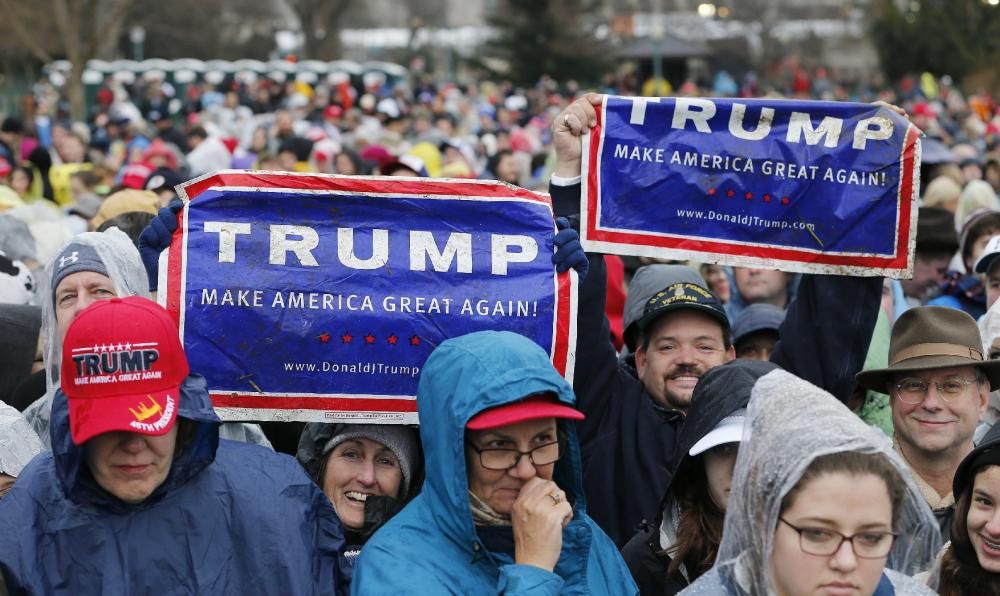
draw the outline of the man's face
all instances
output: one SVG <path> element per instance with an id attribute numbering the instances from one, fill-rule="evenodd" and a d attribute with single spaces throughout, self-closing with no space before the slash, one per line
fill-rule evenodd
<path id="1" fill-rule="evenodd" d="M 897 438 L 901 443 L 930 457 L 941 455 L 971 446 L 975 428 L 987 405 L 989 388 L 987 383 L 981 384 L 977 382 L 967 385 L 961 393 L 945 400 L 934 383 L 942 383 L 947 379 L 976 379 L 975 368 L 966 366 L 932 370 L 901 373 L 894 378 L 889 387 L 893 424 Z M 928 383 L 927 391 L 921 402 L 916 404 L 903 403 L 896 385 L 906 378 L 916 378 Z"/>
<path id="2" fill-rule="evenodd" d="M 138 504 L 145 500 L 165 481 L 171 466 L 176 444 L 177 428 L 176 424 L 165 435 L 154 437 L 131 432 L 109 432 L 94 437 L 85 443 L 86 461 L 95 480 L 101 487 L 119 499 L 130 504 Z"/>
<path id="3" fill-rule="evenodd" d="M 97 300 L 107 300 L 117 296 L 112 279 L 100 273 L 89 271 L 81 271 L 66 276 L 60 282 L 55 291 L 55 311 L 58 330 L 60 338 L 64 338 L 70 324 L 81 311 Z"/>
<path id="4" fill-rule="evenodd" d="M 733 267 L 735 283 L 740 294 L 748 303 L 770 303 L 783 308 L 787 303 L 787 288 L 789 280 L 788 274 L 780 271 L 751 268 Z"/>
<path id="5" fill-rule="evenodd" d="M 81 163 L 86 155 L 86 148 L 82 141 L 74 135 L 68 135 L 58 147 L 58 152 L 62 160 L 66 163 Z"/>
<path id="6" fill-rule="evenodd" d="M 690 403 L 694 387 L 701 376 L 710 369 L 735 358 L 733 347 L 726 349 L 721 324 L 708 315 L 688 309 L 681 309 L 662 316 L 654 322 L 650 331 L 648 344 L 639 348 L 636 353 L 636 362 L 640 379 L 654 400 L 661 406 L 684 410 Z"/>
<path id="7" fill-rule="evenodd" d="M 918 254 L 914 260 L 913 277 L 909 280 L 901 280 L 905 295 L 924 301 L 938 288 L 948 267 L 950 256 L 942 254 Z"/>

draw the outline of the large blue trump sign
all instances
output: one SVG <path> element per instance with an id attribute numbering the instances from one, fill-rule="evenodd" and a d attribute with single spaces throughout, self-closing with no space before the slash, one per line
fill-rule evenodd
<path id="1" fill-rule="evenodd" d="M 517 331 L 549 350 L 555 367 L 564 374 L 572 371 L 575 274 L 556 275 L 551 262 L 554 227 L 549 197 L 495 182 L 339 177 L 322 175 L 231 171 L 212 174 L 181 186 L 185 203 L 164 269 L 164 303 L 176 319 L 192 369 L 206 376 L 214 405 L 225 419 L 416 422 L 415 396 L 420 369 L 433 348 L 447 338 L 485 329 Z"/>
<path id="2" fill-rule="evenodd" d="M 911 272 L 918 190 L 919 131 L 905 119 L 884 106 L 850 103 L 689 98 L 631 98 L 607 96 L 598 112 L 598 124 L 584 140 L 582 235 L 587 250 L 644 256 L 689 259 L 735 265 L 781 268 L 790 271 L 909 277 Z"/>

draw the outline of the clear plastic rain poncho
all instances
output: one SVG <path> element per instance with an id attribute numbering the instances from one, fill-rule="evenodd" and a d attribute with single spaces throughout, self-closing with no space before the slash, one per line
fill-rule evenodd
<path id="1" fill-rule="evenodd" d="M 981 338 L 983 342 L 983 353 L 989 355 L 1000 350 L 1000 300 L 997 300 L 978 322 Z M 1000 419 L 1000 389 L 989 392 L 988 406 L 974 435 L 974 443 L 978 445 L 980 441 L 986 434 Z"/>
<path id="2" fill-rule="evenodd" d="M 42 451 L 42 446 L 40 441 L 20 412 L 0 400 L 0 474 L 5 474 L 17 478 L 29 461 Z"/>
<path id="3" fill-rule="evenodd" d="M 137 249 L 128 236 L 115 227 L 103 232 L 89 232 L 77 235 L 59 249 L 57 257 L 68 247 L 74 245 L 91 246 L 104 265 L 107 275 L 113 282 L 118 297 L 139 296 L 150 298 L 148 277 Z M 59 386 L 62 344 L 55 313 L 53 280 L 57 258 L 46 264 L 40 281 L 38 294 L 42 309 L 42 331 L 44 343 L 44 356 L 47 384 L 46 395 L 33 403 L 23 412 L 25 417 L 38 434 L 46 450 L 51 449 L 49 429 L 52 399 Z M 257 424 L 227 423 L 220 427 L 220 438 L 272 447 Z"/>
<path id="4" fill-rule="evenodd" d="M 907 488 L 896 529 L 898 535 L 886 564 L 886 573 L 899 596 L 933 594 L 927 587 L 908 577 L 930 568 L 941 543 L 938 524 L 913 481 L 905 464 L 894 451 L 890 440 L 881 432 L 865 423 L 830 394 L 785 371 L 776 370 L 760 378 L 753 387 L 746 424 L 751 438 L 741 446 L 737 459 L 718 559 L 712 570 L 682 592 L 686 596 L 731 594 L 761 596 L 773 593 L 770 556 L 782 501 L 803 475 L 815 458 L 832 453 L 853 451 L 884 454 L 904 478 Z"/>

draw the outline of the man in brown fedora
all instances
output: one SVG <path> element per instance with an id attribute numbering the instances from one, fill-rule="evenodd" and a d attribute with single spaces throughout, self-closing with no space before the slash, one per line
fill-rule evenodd
<path id="1" fill-rule="evenodd" d="M 960 462 L 973 448 L 973 437 L 977 423 L 986 410 L 989 391 L 1000 386 L 1000 361 L 990 360 L 983 353 L 979 330 L 975 322 L 968 314 L 953 308 L 928 306 L 909 309 L 893 325 L 887 368 L 865 371 L 857 374 L 857 381 L 864 388 L 890 394 L 896 449 L 908 463 L 921 490 L 941 524 L 943 539 L 948 540 L 948 529 L 954 509 L 954 497 L 951 490 L 953 477 Z"/>

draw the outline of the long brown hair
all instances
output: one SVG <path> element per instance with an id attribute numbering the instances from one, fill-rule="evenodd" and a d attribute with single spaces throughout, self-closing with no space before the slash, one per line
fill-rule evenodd
<path id="1" fill-rule="evenodd" d="M 676 542 L 656 554 L 669 562 L 665 580 L 678 575 L 683 564 L 687 573 L 687 581 L 692 582 L 711 568 L 715 561 L 721 541 L 725 513 L 716 504 L 710 493 L 703 458 L 699 455 L 686 461 L 671 484 L 670 493 L 680 510 Z"/>
<path id="2" fill-rule="evenodd" d="M 967 519 L 971 507 L 974 482 L 974 476 L 973 481 L 962 493 L 957 500 L 951 526 L 951 543 L 942 556 L 939 581 L 939 595 L 944 596 L 962 596 L 966 595 L 987 596 L 1000 596 L 1000 582 L 997 574 L 986 571 L 980 565 L 968 534 Z M 981 468 L 977 472 L 982 472 L 987 468 Z M 968 554 L 960 557 L 959 552 Z"/>

